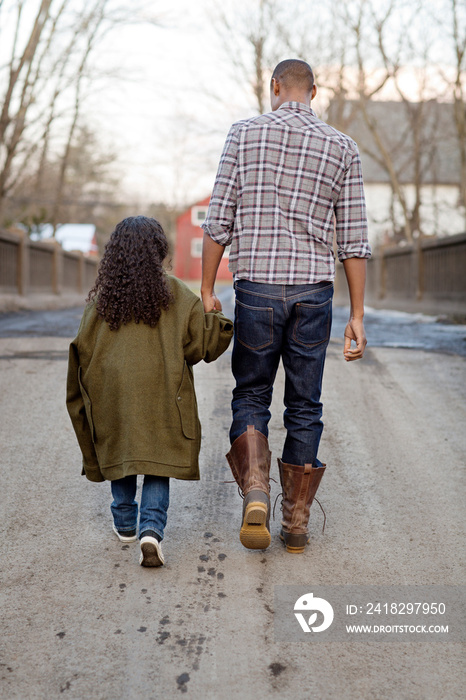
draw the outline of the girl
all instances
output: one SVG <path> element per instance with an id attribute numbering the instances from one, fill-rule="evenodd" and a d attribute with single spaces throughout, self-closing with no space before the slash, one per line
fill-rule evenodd
<path id="1" fill-rule="evenodd" d="M 95 285 L 89 294 L 77 336 L 70 346 L 67 386 L 67 407 L 83 456 L 83 473 L 91 481 L 111 480 L 113 529 L 122 543 L 137 540 L 138 505 L 135 501 L 137 474 L 144 475 L 139 515 L 140 564 L 144 566 L 161 566 L 164 562 L 161 546 L 169 501 L 169 478 L 197 480 L 199 476 L 198 458 L 201 436 L 193 378 L 192 365 L 202 360 L 213 361 L 227 349 L 233 332 L 233 324 L 218 311 L 204 313 L 202 302 L 183 282 L 166 274 L 162 264 L 168 252 L 168 244 L 162 228 L 155 219 L 139 216 L 126 218 L 116 226 L 105 249 Z"/>

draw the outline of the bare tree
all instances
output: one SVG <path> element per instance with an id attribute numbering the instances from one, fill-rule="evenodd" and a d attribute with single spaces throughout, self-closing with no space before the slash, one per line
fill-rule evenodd
<path id="1" fill-rule="evenodd" d="M 80 126 L 76 129 L 67 157 L 67 175 L 63 184 L 60 207 L 57 218 L 61 222 L 70 221 L 78 223 L 99 223 L 102 213 L 115 208 L 117 200 L 115 194 L 119 184 L 119 178 L 113 167 L 115 155 L 112 151 L 105 151 L 99 143 L 99 137 L 88 127 Z M 51 224 L 50 214 L 56 205 L 56 196 L 62 168 L 62 153 L 43 163 L 44 175 L 38 190 L 34 172 L 26 174 L 21 181 L 21 186 L 16 189 L 8 199 L 5 206 L 5 218 L 23 224 L 31 232 L 37 233 L 41 223 Z"/>
<path id="2" fill-rule="evenodd" d="M 17 52 L 18 38 L 24 6 L 24 1 L 18 0 L 16 7 L 17 12 L 11 56 L 8 68 L 8 75 L 7 82 L 0 119 L 0 207 L 5 196 L 8 191 L 8 180 L 10 176 L 14 160 L 26 126 L 26 118 L 35 96 L 34 76 L 37 80 L 38 72 L 34 70 L 35 64 L 42 35 L 49 19 L 52 0 L 42 0 L 34 21 L 24 48 L 18 57 Z"/>
<path id="3" fill-rule="evenodd" d="M 428 31 L 431 24 L 426 15 L 428 8 L 422 0 L 416 3 L 395 0 L 383 5 L 367 0 L 351 0 L 343 5 L 335 3 L 334 20 L 340 27 L 339 35 L 344 37 L 342 60 L 333 77 L 332 118 L 335 126 L 350 133 L 361 120 L 366 130 L 356 129 L 363 138 L 357 139 L 361 151 L 366 154 L 385 172 L 393 194 L 392 219 L 393 231 L 410 243 L 414 236 L 423 234 L 425 223 L 422 212 L 426 183 L 435 185 L 441 153 L 446 137 L 445 128 L 449 114 L 448 105 L 441 109 L 437 100 L 448 98 L 432 78 L 433 46 L 436 36 Z M 392 124 L 379 108 L 388 95 L 387 109 L 391 110 Z M 396 213 L 399 207 L 402 215 L 401 231 L 399 217 Z"/>
<path id="4" fill-rule="evenodd" d="M 460 3 L 456 0 L 450 0 L 450 6 L 453 44 L 455 59 L 455 71 L 453 93 L 455 122 L 457 131 L 461 162 L 461 170 L 460 203 L 466 207 L 466 74 L 466 8 L 464 3 Z"/>
<path id="5" fill-rule="evenodd" d="M 119 0 L 92 0 L 77 4 L 71 0 L 8 0 L 0 2 L 0 20 L 4 26 L 0 48 L 0 96 L 2 103 L 0 118 L 0 218 L 5 210 L 5 203 L 27 180 L 30 192 L 40 193 L 50 161 L 57 162 L 57 143 L 61 142 L 59 177 L 54 179 L 56 188 L 54 206 L 48 209 L 54 224 L 58 223 L 63 198 L 66 194 L 66 179 L 70 155 L 79 128 L 85 102 L 94 78 L 98 75 L 97 65 L 89 59 L 105 35 L 119 25 L 141 21 L 154 22 L 153 17 L 141 15 L 147 4 L 147 0 L 139 0 L 130 7 Z M 6 48 L 11 52 L 4 65 Z M 31 12 L 35 4 L 37 10 L 33 17 Z M 51 143 L 54 138 L 55 144 L 51 153 Z M 36 183 L 31 191 L 32 180 Z"/>
<path id="6" fill-rule="evenodd" d="M 233 16 L 228 14 L 229 5 L 222 4 L 221 16 L 222 42 L 233 66 L 254 93 L 258 111 L 264 111 L 264 85 L 276 60 L 294 56 L 310 62 L 316 74 L 319 89 L 318 110 L 324 117 L 326 105 L 331 105 L 332 124 L 350 134 L 358 123 L 358 144 L 385 175 L 392 192 L 391 225 L 397 236 L 408 242 L 425 230 L 423 207 L 426 195 L 426 184 L 434 185 L 439 169 L 446 120 L 454 102 L 458 149 L 461 159 L 461 200 L 465 195 L 466 151 L 465 72 L 466 50 L 466 6 L 458 0 L 442 0 L 439 12 L 444 26 L 449 16 L 449 32 L 438 32 L 439 16 L 432 22 L 432 5 L 426 0 L 389 0 L 385 3 L 372 0 L 322 0 L 318 3 L 303 3 L 296 0 L 279 4 L 269 0 L 262 2 L 251 0 L 246 11 L 242 3 L 236 3 Z M 434 66 L 438 61 L 437 46 L 441 41 L 444 57 L 450 51 L 449 61 L 456 71 L 449 87 L 433 79 Z M 390 101 L 396 126 L 389 123 L 386 115 L 381 115 L 380 102 Z M 447 103 L 442 115 L 440 100 Z M 262 89 L 257 88 L 262 74 Z"/>
<path id="7" fill-rule="evenodd" d="M 233 67 L 232 80 L 239 81 L 250 90 L 255 108 L 259 114 L 266 112 L 268 101 L 268 83 L 272 69 L 279 59 L 280 51 L 285 43 L 280 37 L 279 25 L 281 16 L 280 3 L 276 0 L 252 0 L 247 4 L 230 3 L 220 0 L 214 0 L 212 18 L 229 64 Z"/>
<path id="8" fill-rule="evenodd" d="M 381 15 L 377 15 L 374 7 L 362 0 L 359 5 L 355 22 L 351 23 L 351 18 L 347 12 L 346 19 L 354 37 L 358 71 L 358 105 L 366 125 L 372 136 L 377 150 L 372 152 L 366 143 L 361 147 L 378 162 L 388 173 L 392 189 L 401 206 L 404 217 L 404 231 L 407 242 L 413 242 L 413 220 L 418 228 L 419 222 L 420 191 L 419 166 L 420 152 L 418 148 L 414 148 L 416 200 L 414 213 L 410 211 L 402 184 L 402 173 L 404 168 L 400 166 L 399 154 L 387 144 L 376 120 L 371 117 L 370 103 L 390 81 L 394 82 L 406 106 L 415 144 L 419 145 L 420 113 L 410 108 L 409 102 L 402 93 L 397 80 L 400 67 L 400 58 L 401 48 L 398 41 L 394 58 L 389 57 L 385 38 L 386 28 L 397 7 L 397 1 L 393 0 L 385 7 Z M 373 68 L 368 68 L 365 61 L 365 35 L 367 31 L 366 21 L 374 30 L 383 67 L 377 80 L 369 86 L 369 75 L 373 73 Z M 401 143 L 406 142 L 405 134 L 402 134 Z"/>
<path id="9" fill-rule="evenodd" d="M 56 193 L 55 202 L 52 214 L 51 221 L 54 233 L 58 223 L 58 219 L 63 197 L 66 173 L 68 166 L 73 139 L 77 126 L 81 108 L 81 102 L 82 84 L 86 69 L 88 60 L 98 36 L 100 29 L 105 18 L 105 11 L 109 0 L 97 0 L 90 15 L 84 19 L 87 29 L 87 34 L 83 54 L 76 73 L 74 107 L 71 122 L 68 131 L 68 135 L 63 154 L 61 159 L 60 170 Z"/>

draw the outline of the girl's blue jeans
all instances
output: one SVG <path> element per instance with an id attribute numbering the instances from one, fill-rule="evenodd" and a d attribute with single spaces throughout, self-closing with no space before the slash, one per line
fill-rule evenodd
<path id="1" fill-rule="evenodd" d="M 142 490 L 141 500 L 139 510 L 139 535 L 148 530 L 153 530 L 163 539 L 165 525 L 166 525 L 169 502 L 169 477 L 145 475 Z M 131 475 L 111 482 L 111 488 L 113 499 L 111 509 L 116 529 L 123 532 L 137 529 L 138 513 L 138 505 L 135 499 L 137 487 L 137 475 Z"/>
<path id="2" fill-rule="evenodd" d="M 317 454 L 323 427 L 321 394 L 324 365 L 331 330 L 333 286 L 331 281 L 308 285 L 283 285 L 256 283 L 240 279 L 235 284 L 236 296 L 234 345 L 232 355 L 232 369 L 236 382 L 232 402 L 233 420 L 230 432 L 231 443 L 252 425 L 267 437 L 274 380 L 281 359 L 285 370 L 284 413 L 284 425 L 287 431 L 282 457 L 283 462 L 298 465 L 310 464 L 320 466 Z"/>

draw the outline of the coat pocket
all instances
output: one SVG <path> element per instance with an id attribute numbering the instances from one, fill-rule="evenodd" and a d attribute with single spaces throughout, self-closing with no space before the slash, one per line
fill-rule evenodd
<path id="1" fill-rule="evenodd" d="M 185 437 L 189 439 L 195 439 L 198 435 L 198 423 L 197 408 L 193 378 L 191 369 L 185 362 L 181 383 L 177 393 L 176 400 L 181 422 L 182 431 Z"/>
<path id="2" fill-rule="evenodd" d="M 84 403 L 85 410 L 86 416 L 90 429 L 93 442 L 95 443 L 96 437 L 94 425 L 92 415 L 92 406 L 91 401 L 87 392 L 83 385 L 81 375 L 81 366 L 78 369 L 78 379 L 81 393 Z"/>

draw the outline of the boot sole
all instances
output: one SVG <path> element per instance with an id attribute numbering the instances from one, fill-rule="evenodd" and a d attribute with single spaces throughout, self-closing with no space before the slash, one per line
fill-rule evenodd
<path id="1" fill-rule="evenodd" d="M 246 507 L 240 532 L 240 540 L 244 547 L 251 549 L 265 549 L 270 545 L 271 537 L 270 533 L 266 525 L 268 507 L 265 503 L 251 501 Z"/>
<path id="2" fill-rule="evenodd" d="M 284 543 L 286 547 L 286 551 L 293 554 L 300 554 L 304 552 L 306 545 L 311 541 L 305 536 L 301 535 L 301 536 L 290 533 L 291 537 L 295 538 L 302 537 L 306 537 L 306 541 L 302 544 L 295 543 L 294 547 L 292 544 L 288 544 L 287 540 L 283 532 L 280 533 L 280 538 Z"/>

